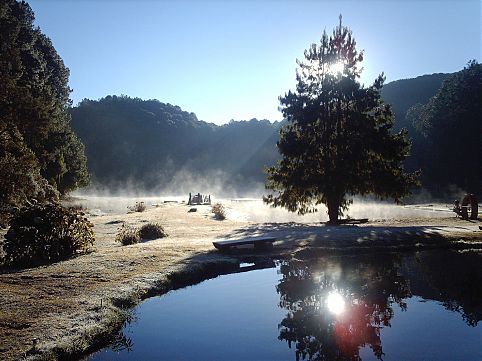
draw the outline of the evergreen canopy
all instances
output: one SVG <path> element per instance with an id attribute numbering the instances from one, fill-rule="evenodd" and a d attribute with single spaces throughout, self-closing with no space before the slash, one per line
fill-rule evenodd
<path id="1" fill-rule="evenodd" d="M 366 88 L 359 83 L 358 79 L 362 70 L 359 66 L 363 59 L 363 52 L 356 51 L 356 43 L 351 31 L 342 25 L 340 15 L 340 23 L 329 37 L 324 31 L 319 45 L 314 44 L 304 53 L 305 61 L 297 61 L 299 68 L 296 74 L 297 84 L 295 92 L 290 91 L 280 98 L 281 110 L 288 123 L 280 132 L 280 138 L 277 145 L 282 158 L 277 165 L 267 169 L 268 175 L 266 187 L 276 192 L 264 198 L 265 202 L 275 207 L 281 206 L 300 214 L 316 211 L 316 206 L 322 203 L 327 205 L 330 222 L 337 222 L 338 218 L 351 202 L 348 196 L 373 194 L 383 198 L 394 198 L 397 202 L 417 183 L 415 174 L 404 173 L 402 162 L 409 153 L 410 146 L 405 129 L 396 134 L 392 133 L 394 115 L 389 105 L 383 103 L 380 93 L 385 79 L 382 73 L 371 86 Z"/>
<path id="2" fill-rule="evenodd" d="M 423 155 L 419 160 L 421 166 L 424 171 L 422 176 L 423 186 L 429 185 L 435 192 L 442 193 L 451 185 L 455 185 L 466 191 L 480 196 L 482 189 L 482 65 L 473 60 L 464 69 L 445 80 L 437 94 L 430 99 L 426 104 L 415 104 L 409 111 L 407 115 L 417 132 L 414 143 L 419 154 Z"/>
<path id="3" fill-rule="evenodd" d="M 70 106 L 68 80 L 69 72 L 49 39 L 34 24 L 34 13 L 25 1 L 5 0 L 0 2 L 0 172 L 2 176 L 0 187 L 0 205 L 17 206 L 32 198 L 40 200 L 54 197 L 57 192 L 64 193 L 88 183 L 88 177 L 84 147 L 70 128 L 70 116 L 68 110 Z"/>

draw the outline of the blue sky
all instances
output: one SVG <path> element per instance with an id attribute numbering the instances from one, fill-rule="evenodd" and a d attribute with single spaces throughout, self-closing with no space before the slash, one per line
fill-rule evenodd
<path id="1" fill-rule="evenodd" d="M 389 1 L 253 1 L 219 1 L 51 0 L 29 0 L 36 15 L 36 23 L 52 41 L 59 54 L 70 69 L 71 98 L 75 104 L 84 98 L 95 99 L 111 94 L 122 94 L 174 104 L 197 115 L 199 119 L 220 124 L 232 119 L 239 120 L 253 118 L 275 120 L 281 119 L 278 96 L 295 87 L 296 58 L 302 58 L 304 49 L 320 38 L 324 28 L 329 32 L 337 25 L 339 13 L 343 14 L 343 22 L 352 29 L 359 48 L 365 50 L 364 70 L 361 80 L 370 84 L 380 72 L 384 71 L 388 81 L 437 72 L 453 72 L 461 69 L 471 59 L 481 60 L 481 0 L 435 1 L 423 0 Z"/>

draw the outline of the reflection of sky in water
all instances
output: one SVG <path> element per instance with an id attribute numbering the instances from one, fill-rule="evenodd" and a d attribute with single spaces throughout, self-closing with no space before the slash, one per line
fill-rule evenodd
<path id="1" fill-rule="evenodd" d="M 385 327 L 381 332 L 381 339 L 384 353 L 383 360 L 426 360 L 449 361 L 462 360 L 471 361 L 482 360 L 482 327 L 480 323 L 475 329 L 462 323 L 460 314 L 449 312 L 438 302 L 426 301 L 420 297 L 413 297 L 406 300 L 408 312 L 403 312 L 400 307 L 394 306 L 395 317 L 391 320 L 391 327 Z M 360 350 L 360 356 L 363 361 L 370 360 L 376 360 L 371 349 L 367 346 Z"/>
<path id="2" fill-rule="evenodd" d="M 433 251 L 401 256 L 347 256 L 322 259 L 312 265 L 299 262 L 284 262 L 274 268 L 223 276 L 143 302 L 136 310 L 137 320 L 126 327 L 125 334 L 133 340 L 133 351 L 115 354 L 109 350 L 99 352 L 93 359 L 100 360 L 159 360 L 296 360 L 297 351 L 300 360 L 310 360 L 308 350 L 312 351 L 313 359 L 350 360 L 359 356 L 362 360 L 435 360 L 481 360 L 482 324 L 480 273 L 474 272 L 474 266 L 480 271 L 480 259 L 475 255 L 464 255 Z M 473 284 L 467 283 L 467 273 L 471 273 Z M 451 264 L 450 270 L 445 266 Z"/>

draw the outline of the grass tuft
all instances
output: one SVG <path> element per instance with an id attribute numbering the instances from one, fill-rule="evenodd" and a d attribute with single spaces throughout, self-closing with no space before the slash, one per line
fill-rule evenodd
<path id="1" fill-rule="evenodd" d="M 124 223 L 123 223 L 119 230 L 118 234 L 116 236 L 116 241 L 120 242 L 123 245 L 130 245 L 139 243 L 140 239 L 139 230 Z"/>
<path id="2" fill-rule="evenodd" d="M 219 220 L 223 220 L 226 219 L 226 212 L 224 206 L 220 203 L 216 203 L 213 205 L 211 210 L 214 215 L 215 219 Z"/>
<path id="3" fill-rule="evenodd" d="M 154 239 L 167 237 L 168 235 L 160 224 L 156 223 L 147 223 L 142 226 L 139 230 L 139 235 L 141 239 L 145 239 L 150 240 Z"/>
<path id="4" fill-rule="evenodd" d="M 144 212 L 147 208 L 144 202 L 136 202 L 134 206 L 129 206 L 127 207 L 129 211 L 134 212 Z"/>

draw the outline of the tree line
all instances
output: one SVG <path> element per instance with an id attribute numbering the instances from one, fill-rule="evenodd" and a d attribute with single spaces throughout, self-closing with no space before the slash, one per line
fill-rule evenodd
<path id="1" fill-rule="evenodd" d="M 155 100 L 147 100 L 115 95 L 96 100 L 84 100 L 71 110 L 73 128 L 85 145 L 89 168 L 91 172 L 93 183 L 121 189 L 128 183 L 133 184 L 140 190 L 152 191 L 161 189 L 180 171 L 191 174 L 195 178 L 209 177 L 221 170 L 225 181 L 238 189 L 263 180 L 263 165 L 275 162 L 278 157 L 274 145 L 278 137 L 279 123 L 272 123 L 266 120 L 233 121 L 221 126 L 198 120 L 194 113 L 187 112 L 176 106 Z"/>
<path id="2" fill-rule="evenodd" d="M 69 100 L 70 90 L 68 83 L 69 72 L 49 39 L 34 24 L 34 13 L 25 1 L 5 0 L 0 3 L 0 170 L 1 177 L 0 188 L 0 204 L 3 209 L 21 205 L 30 199 L 44 200 L 55 199 L 60 195 L 87 184 L 89 179 L 83 145 L 70 127 Z"/>
<path id="3" fill-rule="evenodd" d="M 482 66 L 475 61 L 469 62 L 465 68 L 455 74 L 436 74 L 384 84 L 384 75 L 379 76 L 371 86 L 365 87 L 358 82 L 359 66 L 363 58 L 349 29 L 340 24 L 331 36 L 323 35 L 319 45 L 312 45 L 305 53 L 305 61 L 299 61 L 298 86 L 280 98 L 284 121 L 272 123 L 266 120 L 233 121 L 220 126 L 198 120 L 195 114 L 159 101 L 110 95 L 98 100 L 85 99 L 74 108 L 69 98 L 68 71 L 49 39 L 34 24 L 34 13 L 25 1 L 5 0 L 0 6 L 0 211 L 24 204 L 30 200 L 51 200 L 89 183 L 89 172 L 94 184 L 122 187 L 128 182 L 137 186 L 139 191 L 159 189 L 181 170 L 200 177 L 212 176 L 221 170 L 226 182 L 239 189 L 249 190 L 254 183 L 265 183 L 268 174 L 268 189 L 282 191 L 296 185 L 296 189 L 280 197 L 271 198 L 271 203 L 284 206 L 293 211 L 307 212 L 316 203 L 332 204 L 332 215 L 335 219 L 354 194 L 374 194 L 399 200 L 415 187 L 418 178 L 424 188 L 439 196 L 454 186 L 464 191 L 482 194 L 482 122 L 481 118 Z"/>
<path id="4" fill-rule="evenodd" d="M 160 189 L 180 169 L 191 171 L 195 175 L 208 175 L 217 170 L 222 170 L 231 184 L 237 187 L 255 183 L 263 184 L 267 176 L 262 169 L 276 163 L 280 156 L 276 148 L 280 129 L 287 121 L 271 123 L 265 120 L 234 121 L 220 126 L 198 120 L 194 113 L 185 111 L 176 106 L 158 101 L 112 95 L 98 100 L 84 100 L 70 109 L 73 129 L 85 145 L 89 169 L 94 183 L 109 186 L 121 186 L 129 182 L 145 190 Z M 480 94 L 481 64 L 472 63 L 468 68 L 453 74 L 431 74 L 412 79 L 400 80 L 383 85 L 380 91 L 381 99 L 392 108 L 395 117 L 392 130 L 395 133 L 406 127 L 411 149 L 403 163 L 407 172 L 421 171 L 420 181 L 423 188 L 431 191 L 433 195 L 443 197 L 454 186 L 468 192 L 480 193 L 480 185 L 469 186 L 467 178 L 480 179 L 480 138 L 480 111 L 476 110 L 480 103 L 468 97 L 442 95 L 448 92 L 469 92 L 475 97 Z M 448 130 L 446 124 L 439 129 L 437 125 L 438 117 L 431 116 L 428 122 L 433 125 L 430 131 L 420 126 L 422 119 L 420 110 L 435 99 L 446 99 L 447 107 L 468 109 L 462 119 L 456 114 L 451 115 L 451 121 L 461 125 L 455 130 Z M 451 147 L 440 147 L 440 141 L 432 145 L 435 136 L 445 138 Z M 452 155 L 441 156 L 446 149 Z M 452 176 L 449 180 L 445 175 L 451 172 Z M 469 89 L 464 82 L 473 84 Z M 438 171 L 431 171 L 437 165 Z M 468 146 L 476 148 L 469 151 Z"/>

